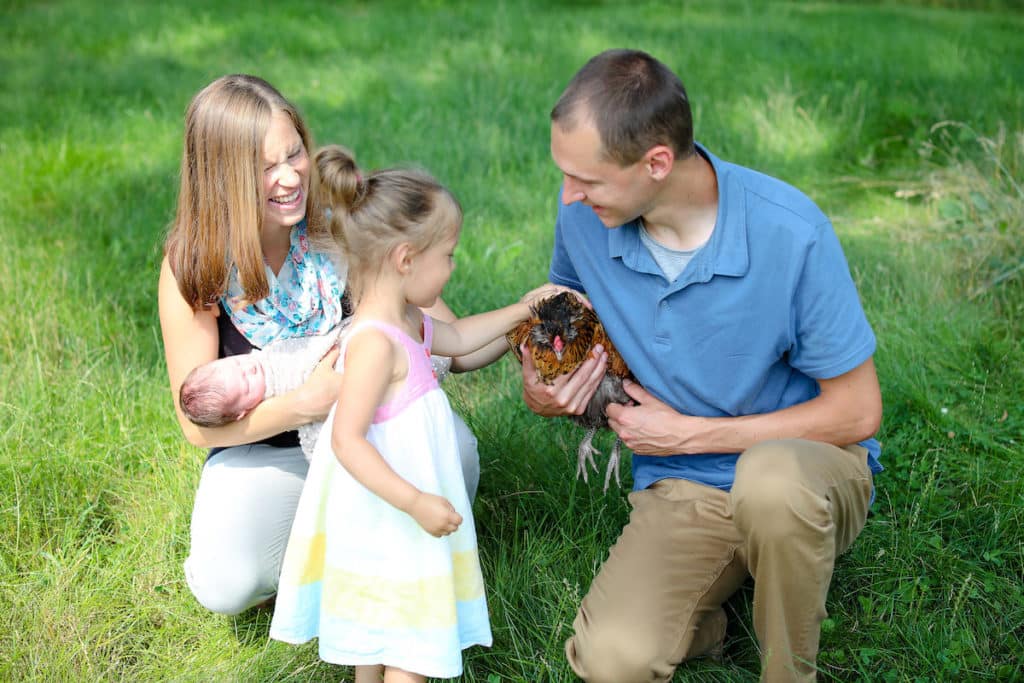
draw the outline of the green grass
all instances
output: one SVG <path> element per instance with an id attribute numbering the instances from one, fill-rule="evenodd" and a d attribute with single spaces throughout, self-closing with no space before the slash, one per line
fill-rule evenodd
<path id="1" fill-rule="evenodd" d="M 336 680 L 348 672 L 319 662 L 314 649 L 268 641 L 266 612 L 228 618 L 205 613 L 182 582 L 191 500 L 204 454 L 183 442 L 171 412 L 157 321 L 155 290 L 163 232 L 174 211 L 183 111 L 193 93 L 219 74 L 240 71 L 263 74 L 301 107 L 319 142 L 344 142 L 368 167 L 413 162 L 429 168 L 456 191 L 468 214 L 457 270 L 445 298 L 464 314 L 504 303 L 546 277 L 558 176 L 548 157 L 548 110 L 570 76 L 593 53 L 611 46 L 647 48 L 680 73 L 695 104 L 697 137 L 718 155 L 786 179 L 808 192 L 833 217 L 879 341 L 876 359 L 885 400 L 883 472 L 874 514 L 857 545 L 838 562 L 819 657 L 827 681 L 1024 681 L 1024 442 L 1022 322 L 1024 318 L 1024 42 L 1024 19 L 1013 3 L 533 2 L 291 2 L 257 10 L 254 3 L 156 3 L 14 0 L 0 10 L 0 211 L 2 324 L 0 328 L 0 680 Z M 494 647 L 467 651 L 465 681 L 571 681 L 562 651 L 578 602 L 629 512 L 623 492 L 574 481 L 570 455 L 580 433 L 565 421 L 542 421 L 521 405 L 517 370 L 506 360 L 446 385 L 481 440 L 483 476 L 475 509 L 495 637 Z M 680 681 L 756 681 L 758 655 L 750 621 L 749 586 L 729 602 L 730 630 L 724 663 L 687 663 L 675 677 Z"/>

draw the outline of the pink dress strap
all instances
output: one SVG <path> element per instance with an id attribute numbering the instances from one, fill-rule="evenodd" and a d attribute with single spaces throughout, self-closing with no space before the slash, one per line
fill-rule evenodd
<path id="1" fill-rule="evenodd" d="M 432 318 L 424 314 L 422 328 L 424 342 L 418 342 L 396 326 L 377 320 L 367 320 L 356 323 L 346 334 L 340 350 L 340 355 L 343 365 L 349 341 L 359 332 L 368 328 L 378 329 L 391 339 L 404 347 L 408 357 L 408 374 L 402 386 L 389 402 L 376 407 L 373 423 L 383 422 L 400 412 L 412 402 L 430 391 L 439 388 L 438 382 L 431 363 L 430 345 L 432 341 L 433 327 Z"/>

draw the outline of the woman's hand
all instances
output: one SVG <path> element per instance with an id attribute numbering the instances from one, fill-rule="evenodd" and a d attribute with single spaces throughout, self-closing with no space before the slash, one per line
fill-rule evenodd
<path id="1" fill-rule="evenodd" d="M 407 511 L 424 530 L 436 537 L 440 537 L 454 533 L 464 520 L 456 511 L 449 501 L 441 496 L 420 492 L 415 498 Z"/>
<path id="2" fill-rule="evenodd" d="M 337 372 L 334 367 L 341 350 L 335 345 L 323 357 L 304 384 L 296 391 L 295 406 L 297 413 L 310 422 L 321 421 L 325 419 L 331 408 L 337 400 L 342 380 L 342 373 Z"/>

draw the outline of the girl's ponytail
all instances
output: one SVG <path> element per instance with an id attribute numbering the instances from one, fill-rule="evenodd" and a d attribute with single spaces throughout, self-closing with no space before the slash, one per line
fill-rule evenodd
<path id="1" fill-rule="evenodd" d="M 344 233 L 341 227 L 351 212 L 366 193 L 366 186 L 354 157 L 348 149 L 339 145 L 328 145 L 318 150 L 315 157 L 320 183 L 320 200 L 330 213 L 329 224 L 331 233 L 338 242 L 345 246 Z"/>

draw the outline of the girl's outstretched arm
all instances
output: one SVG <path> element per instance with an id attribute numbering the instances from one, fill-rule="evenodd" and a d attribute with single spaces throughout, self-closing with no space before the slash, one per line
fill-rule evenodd
<path id="1" fill-rule="evenodd" d="M 469 354 L 452 358 L 451 373 L 462 373 L 482 368 L 496 361 L 509 350 L 508 344 L 503 337 L 497 337 L 485 346 Z M 442 299 L 438 298 L 434 305 L 427 309 L 423 309 L 424 313 L 430 316 L 433 320 L 448 323 L 453 322 L 458 318 Z"/>
<path id="2" fill-rule="evenodd" d="M 349 340 L 344 361 L 345 370 L 339 397 L 339 408 L 335 414 L 331 437 L 332 450 L 341 464 L 361 484 L 393 506 L 409 514 L 430 534 L 438 537 L 454 532 L 462 522 L 462 518 L 445 498 L 420 491 L 393 470 L 366 437 L 376 409 L 383 401 L 390 386 L 406 373 L 400 371 L 406 365 L 405 354 L 384 333 L 373 328 L 360 332 Z"/>
<path id="3" fill-rule="evenodd" d="M 432 352 L 441 355 L 459 356 L 471 353 L 498 339 L 520 322 L 527 320 L 530 314 L 530 306 L 539 300 L 570 289 L 562 286 L 546 283 L 524 295 L 518 303 L 498 309 L 458 319 L 447 323 L 435 320 Z"/>

